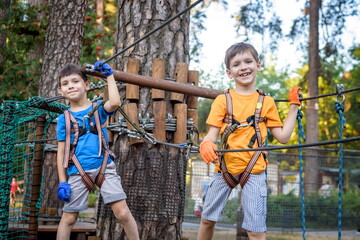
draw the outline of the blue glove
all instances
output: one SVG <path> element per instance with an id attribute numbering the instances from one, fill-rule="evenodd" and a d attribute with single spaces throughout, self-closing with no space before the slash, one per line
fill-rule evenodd
<path id="1" fill-rule="evenodd" d="M 70 199 L 71 193 L 70 184 L 69 186 L 68 182 L 61 182 L 60 184 L 59 182 L 58 189 L 58 197 L 60 200 L 67 201 L 67 203 Z"/>
<path id="2" fill-rule="evenodd" d="M 106 64 L 106 63 L 100 66 L 103 62 L 104 61 L 98 61 L 96 62 L 95 62 L 94 66 L 94 70 L 98 72 L 107 77 L 113 74 L 114 72 L 110 66 L 111 65 Z"/>

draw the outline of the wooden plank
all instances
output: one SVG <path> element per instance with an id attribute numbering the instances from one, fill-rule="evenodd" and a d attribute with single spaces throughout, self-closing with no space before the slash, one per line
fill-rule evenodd
<path id="1" fill-rule="evenodd" d="M 177 83 L 187 83 L 188 77 L 188 64 L 187 64 L 183 62 L 178 62 L 176 65 L 175 75 L 174 78 L 175 78 Z M 184 94 L 179 93 L 175 92 L 172 92 L 170 97 L 170 101 L 179 103 L 183 103 L 184 101 Z"/>
<path id="2" fill-rule="evenodd" d="M 194 86 L 198 86 L 199 82 L 199 73 L 198 71 L 190 70 L 188 73 L 188 83 L 193 85 Z M 197 109 L 198 97 L 191 95 L 190 94 L 187 100 L 187 104 L 189 109 Z"/>
<path id="3" fill-rule="evenodd" d="M 165 79 L 165 61 L 164 59 L 156 58 L 152 60 L 152 77 L 154 78 L 161 79 Z M 154 88 L 151 90 L 152 94 L 152 99 L 155 100 L 163 100 L 165 97 L 165 91 Z"/>
<path id="4" fill-rule="evenodd" d="M 139 100 L 139 86 L 137 85 L 131 84 L 127 84 L 126 87 L 126 99 L 131 100 Z M 127 63 L 127 72 L 135 74 L 138 74 L 140 69 L 140 59 L 130 58 Z"/>
<path id="5" fill-rule="evenodd" d="M 176 130 L 174 134 L 174 142 L 175 144 L 186 143 L 187 131 L 187 104 L 182 103 L 178 103 L 174 105 L 174 116 L 175 116 L 177 120 L 176 125 Z"/>
<path id="6" fill-rule="evenodd" d="M 138 108 L 136 103 L 129 103 L 124 106 L 124 110 L 125 112 L 128 116 L 132 123 L 135 123 L 136 126 L 139 126 L 138 117 Z M 142 139 L 129 138 L 130 143 L 131 145 L 144 142 L 144 140 Z M 131 130 L 135 129 L 127 120 L 127 127 L 130 131 Z"/>
<path id="7" fill-rule="evenodd" d="M 154 134 L 155 139 L 165 142 L 166 140 L 166 101 L 154 101 L 153 104 L 154 125 L 153 136 Z"/>

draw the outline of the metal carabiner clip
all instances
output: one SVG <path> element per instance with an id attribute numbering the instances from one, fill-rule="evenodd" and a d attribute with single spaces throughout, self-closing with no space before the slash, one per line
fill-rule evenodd
<path id="1" fill-rule="evenodd" d="M 89 123 L 90 121 L 90 117 L 87 115 L 86 114 L 83 118 L 83 128 L 87 130 L 88 132 L 86 125 L 86 119 L 89 119 Z"/>
<path id="2" fill-rule="evenodd" d="M 345 95 L 342 93 L 346 90 L 344 90 L 344 85 L 342 84 L 337 84 L 336 86 L 337 100 L 339 101 L 339 98 L 342 97 L 342 100 L 340 101 L 342 104 L 345 100 Z"/>
<path id="3" fill-rule="evenodd" d="M 95 72 L 94 65 L 88 64 L 86 64 L 85 67 L 86 71 L 91 72 Z"/>

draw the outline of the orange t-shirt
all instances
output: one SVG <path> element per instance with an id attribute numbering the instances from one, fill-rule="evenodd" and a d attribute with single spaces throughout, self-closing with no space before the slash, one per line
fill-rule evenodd
<path id="1" fill-rule="evenodd" d="M 237 93 L 231 88 L 230 93 L 232 98 L 234 119 L 240 122 L 246 120 L 249 116 L 254 115 L 259 95 L 257 91 L 250 95 L 241 95 Z M 259 123 L 263 143 L 267 136 L 267 128 L 272 127 L 282 127 L 282 123 L 280 119 L 274 99 L 269 96 L 265 96 L 260 116 L 266 118 L 266 121 Z M 208 125 L 220 128 L 220 134 L 222 134 L 227 124 L 223 122 L 224 118 L 227 117 L 226 106 L 226 99 L 225 94 L 221 94 L 216 98 L 212 104 L 210 113 L 206 122 Z M 236 175 L 242 173 L 245 169 L 255 151 L 249 152 L 230 152 L 224 153 L 224 157 L 227 169 L 232 174 Z M 229 135 L 227 142 L 228 146 L 228 149 L 249 149 L 248 145 L 252 137 L 256 133 L 253 126 L 239 128 Z M 261 154 L 254 167 L 251 173 L 256 174 L 263 172 L 266 168 L 267 163 Z M 252 148 L 258 148 L 257 140 Z M 216 166 L 215 171 L 219 171 L 219 162 Z"/>

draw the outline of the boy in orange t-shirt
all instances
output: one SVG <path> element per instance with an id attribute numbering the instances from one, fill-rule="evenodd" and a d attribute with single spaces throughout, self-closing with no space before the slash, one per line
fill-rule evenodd
<path id="1" fill-rule="evenodd" d="M 216 222 L 220 219 L 221 215 L 232 189 L 225 181 L 221 170 L 217 153 L 214 150 L 218 149 L 214 143 L 217 141 L 218 135 L 223 133 L 227 124 L 223 121 L 227 116 L 226 104 L 227 104 L 225 95 L 221 94 L 213 102 L 210 113 L 206 122 L 210 127 L 208 132 L 200 145 L 200 153 L 203 159 L 207 163 L 215 163 L 216 167 L 210 182 L 202 214 L 202 218 L 198 234 L 198 240 L 211 239 L 213 234 Z M 261 66 L 257 51 L 252 45 L 242 42 L 233 45 L 227 50 L 225 56 L 226 72 L 229 78 L 235 80 L 236 88 L 229 91 L 232 100 L 233 110 L 233 117 L 236 121 L 241 122 L 254 114 L 255 109 L 260 107 L 258 100 L 259 94 L 256 90 L 255 85 L 256 75 Z M 266 203 L 267 193 L 265 168 L 266 170 L 267 161 L 261 153 L 251 171 L 250 176 L 242 190 L 242 207 L 244 211 L 244 221 L 242 227 L 247 231 L 248 235 L 251 240 L 261 240 L 266 239 Z M 274 99 L 269 96 L 265 96 L 262 104 L 260 116 L 264 121 L 258 123 L 261 134 L 261 142 L 263 143 L 267 136 L 267 129 L 269 128 L 273 136 L 281 143 L 287 143 L 289 140 L 295 125 L 298 108 L 300 104 L 299 97 L 299 92 L 300 88 L 296 86 L 289 92 L 290 108 L 286 119 L 283 124 L 280 119 Z M 242 172 L 243 173 L 255 152 L 251 151 L 248 152 L 227 152 L 223 156 L 227 170 L 236 180 Z M 255 131 L 252 126 L 238 128 L 228 136 L 227 143 L 227 149 L 249 149 L 248 145 Z M 260 146 L 256 142 L 252 147 L 256 148 Z"/>

